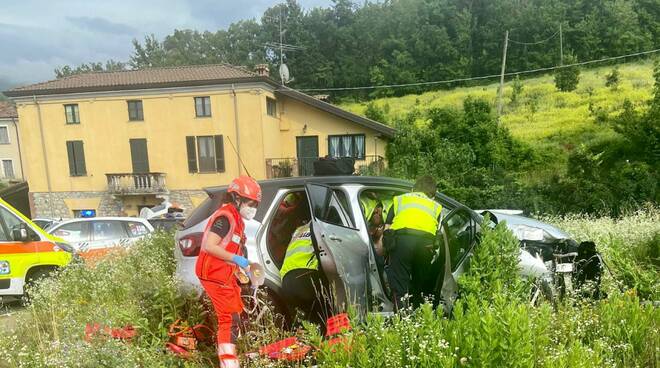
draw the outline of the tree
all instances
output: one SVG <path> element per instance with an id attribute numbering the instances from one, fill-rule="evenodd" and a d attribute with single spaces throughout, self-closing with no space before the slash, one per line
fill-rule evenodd
<path id="1" fill-rule="evenodd" d="M 517 106 L 519 98 L 522 94 L 524 86 L 521 80 L 519 75 L 516 75 L 515 79 L 513 81 L 512 86 L 511 103 L 513 106 Z"/>
<path id="2" fill-rule="evenodd" d="M 605 85 L 613 90 L 617 90 L 620 80 L 620 73 L 618 67 L 614 67 L 610 73 L 606 75 L 606 81 Z"/>
<path id="3" fill-rule="evenodd" d="M 558 69 L 555 74 L 555 84 L 557 89 L 564 92 L 569 92 L 573 91 L 577 88 L 579 81 L 580 70 L 578 66 L 569 66 Z M 565 59 L 567 64 L 573 64 L 577 63 L 577 59 L 570 53 Z"/>
<path id="4" fill-rule="evenodd" d="M 383 123 L 385 123 L 386 119 L 386 117 L 384 111 L 380 108 L 373 102 L 370 102 L 367 106 L 365 112 L 365 116 L 370 119 Z"/>
<path id="5" fill-rule="evenodd" d="M 112 60 L 107 60 L 104 65 L 102 62 L 96 62 L 84 63 L 77 66 L 72 67 L 68 65 L 56 68 L 54 71 L 57 79 L 62 78 L 73 75 L 83 73 L 95 72 L 108 71 L 119 71 L 126 70 L 128 65 L 123 62 Z"/>
<path id="6" fill-rule="evenodd" d="M 559 39 L 555 34 L 560 22 L 563 28 L 564 46 L 572 50 L 565 63 L 573 59 L 588 60 L 651 49 L 660 32 L 660 11 L 655 0 L 564 0 L 540 1 L 501 0 L 497 1 L 429 0 L 367 1 L 333 0 L 329 6 L 304 10 L 296 0 L 287 0 L 266 10 L 258 20 L 244 20 L 233 23 L 226 29 L 205 31 L 178 29 L 160 40 L 151 34 L 142 40 L 133 40 L 134 49 L 128 64 L 134 68 L 190 64 L 226 63 L 247 66 L 268 62 L 274 72 L 279 64 L 279 49 L 268 43 L 279 42 L 279 21 L 282 16 L 283 42 L 304 48 L 284 52 L 284 58 L 295 79 L 290 85 L 295 88 L 326 88 L 409 83 L 497 74 L 500 70 L 503 34 L 511 29 L 510 38 L 527 44 L 510 42 L 508 50 L 507 69 L 520 71 L 559 64 Z M 445 87 L 420 85 L 414 87 L 362 90 L 358 89 L 334 92 L 335 97 L 367 98 L 422 92 L 429 89 Z M 579 69 L 565 68 L 557 72 L 558 89 L 573 90 L 579 78 Z"/>
<path id="7" fill-rule="evenodd" d="M 144 46 L 136 39 L 132 41 L 134 48 L 134 52 L 130 59 L 130 65 L 135 68 L 140 68 L 169 65 L 165 58 L 166 54 L 162 44 L 157 39 L 154 34 L 152 34 L 144 37 Z"/>

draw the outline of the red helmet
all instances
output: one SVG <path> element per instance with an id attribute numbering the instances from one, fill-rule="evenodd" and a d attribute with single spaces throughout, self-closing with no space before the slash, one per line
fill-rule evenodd
<path id="1" fill-rule="evenodd" d="M 262 192 L 259 184 L 252 178 L 248 176 L 243 175 L 236 178 L 230 183 L 227 192 L 230 193 L 235 193 L 240 196 L 244 198 L 250 199 L 255 201 L 260 202 L 262 198 Z"/>

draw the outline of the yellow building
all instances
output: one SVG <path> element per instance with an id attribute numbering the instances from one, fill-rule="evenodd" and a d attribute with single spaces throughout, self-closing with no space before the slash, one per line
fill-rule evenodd
<path id="1" fill-rule="evenodd" d="M 20 125 L 21 152 L 24 160 L 24 175 L 29 184 L 33 216 L 60 217 L 78 216 L 81 210 L 96 210 L 98 215 L 136 215 L 142 207 L 158 204 L 164 199 L 180 203 L 187 212 L 206 197 L 201 188 L 225 184 L 237 175 L 248 173 L 257 179 L 311 174 L 311 162 L 319 156 L 353 156 L 358 168 L 381 166 L 387 139 L 393 135 L 393 129 L 375 121 L 358 116 L 327 103 L 280 85 L 268 77 L 267 67 L 261 65 L 256 72 L 227 65 L 207 65 L 82 74 L 17 88 L 5 92 L 16 104 Z"/>

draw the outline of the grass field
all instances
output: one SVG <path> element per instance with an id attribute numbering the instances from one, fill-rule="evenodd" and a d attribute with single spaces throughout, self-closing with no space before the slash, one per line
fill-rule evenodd
<path id="1" fill-rule="evenodd" d="M 613 66 L 607 66 L 581 71 L 579 87 L 573 92 L 560 92 L 555 88 L 553 75 L 548 75 L 527 79 L 521 79 L 523 89 L 516 102 L 512 102 L 513 78 L 507 79 L 505 83 L 504 106 L 502 121 L 510 130 L 513 136 L 536 147 L 567 152 L 577 145 L 606 138 L 614 133 L 602 123 L 597 122 L 596 115 L 614 115 L 621 110 L 623 102 L 627 99 L 638 105 L 651 98 L 653 85 L 653 64 L 650 60 L 619 65 L 620 81 L 617 89 L 606 87 L 606 75 L 612 71 Z M 461 88 L 428 92 L 417 95 L 377 99 L 372 102 L 385 112 L 388 123 L 402 118 L 413 109 L 422 110 L 439 107 L 447 107 L 460 108 L 467 96 L 481 97 L 497 106 L 497 96 L 498 82 L 482 86 Z M 368 102 L 342 103 L 342 107 L 358 114 L 364 114 Z"/>
<path id="2" fill-rule="evenodd" d="M 501 255 L 510 254 L 520 245 L 502 224 L 493 230 L 486 229 L 468 275 L 458 280 L 463 292 L 451 319 L 427 306 L 415 311 L 407 310 L 392 318 L 371 316 L 359 322 L 354 318 L 353 331 L 347 335 L 348 347 L 336 349 L 323 344 L 317 331 L 309 325 L 296 333 L 304 341 L 320 348 L 315 355 L 294 366 L 360 367 L 658 367 L 660 360 L 660 310 L 647 302 L 660 299 L 659 280 L 660 208 L 649 206 L 617 219 L 577 215 L 545 218 L 570 232 L 579 240 L 593 239 L 613 271 L 603 280 L 603 288 L 609 295 L 609 299 L 597 301 L 572 300 L 553 309 L 549 303 L 533 308 L 529 303 L 529 291 L 517 276 L 515 260 Z M 206 346 L 187 361 L 165 352 L 164 345 L 168 340 L 168 325 L 181 317 L 192 324 L 203 322 L 203 306 L 195 296 L 180 293 L 173 275 L 172 234 L 158 233 L 151 238 L 138 244 L 128 252 L 109 258 L 92 267 L 74 265 L 64 270 L 57 278 L 46 280 L 33 294 L 32 304 L 18 314 L 12 329 L 5 325 L 0 336 L 0 367 L 217 367 L 213 346 Z M 241 352 L 256 351 L 259 346 L 291 334 L 267 324 L 247 329 L 239 342 Z M 94 322 L 113 327 L 134 326 L 139 333 L 133 341 L 125 342 L 101 336 L 85 341 L 85 324 Z M 260 359 L 244 365 L 258 367 L 292 366 Z"/>

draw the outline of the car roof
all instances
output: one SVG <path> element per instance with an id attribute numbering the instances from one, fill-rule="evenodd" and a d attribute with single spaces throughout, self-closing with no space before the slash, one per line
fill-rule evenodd
<path id="1" fill-rule="evenodd" d="M 101 221 L 106 221 L 110 220 L 115 221 L 130 221 L 148 223 L 148 221 L 144 219 L 135 217 L 92 217 L 90 218 L 77 218 L 73 219 L 65 220 L 59 223 L 58 222 L 58 226 L 75 222 L 89 222 L 103 220 Z"/>
<path id="2" fill-rule="evenodd" d="M 295 177 L 261 180 L 257 181 L 263 189 L 268 188 L 282 188 L 296 186 L 301 186 L 307 183 L 312 183 L 332 185 L 343 184 L 356 184 L 371 185 L 386 184 L 407 187 L 411 187 L 413 183 L 405 180 L 387 177 L 367 176 L 309 176 L 305 177 Z M 227 189 L 227 185 L 218 186 L 203 188 L 209 194 L 215 194 Z"/>
<path id="3" fill-rule="evenodd" d="M 411 190 L 414 183 L 407 180 L 382 176 L 366 176 L 352 175 L 350 176 L 318 176 L 296 177 L 283 178 L 263 180 L 258 181 L 263 191 L 270 191 L 282 188 L 302 186 L 307 183 L 325 184 L 330 186 L 344 184 L 379 185 L 402 187 Z M 228 186 L 224 185 L 204 188 L 204 190 L 210 197 L 226 190 Z M 440 193 L 442 199 L 456 207 L 465 206 L 452 198 Z"/>

